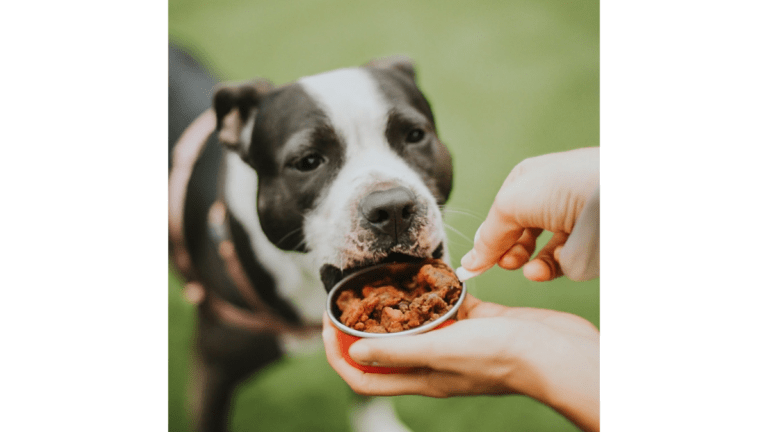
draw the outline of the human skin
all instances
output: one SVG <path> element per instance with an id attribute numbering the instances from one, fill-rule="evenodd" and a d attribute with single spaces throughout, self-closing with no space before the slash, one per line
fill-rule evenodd
<path id="1" fill-rule="evenodd" d="M 375 339 L 361 339 L 350 347 L 349 354 L 357 363 L 381 366 L 414 368 L 399 374 L 380 374 L 364 373 L 345 362 L 339 349 L 335 329 L 326 315 L 324 319 L 323 339 L 329 363 L 354 391 L 363 395 L 395 395 L 414 394 L 441 398 L 460 395 L 519 394 L 531 397 L 551 407 L 584 430 L 599 431 L 599 331 L 590 323 L 581 317 L 558 311 L 530 308 L 513 308 L 482 301 L 468 294 L 457 315 L 458 321 L 448 327 L 418 335 Z"/>
<path id="2" fill-rule="evenodd" d="M 461 268 L 456 270 L 462 280 L 481 273 L 497 265 L 505 269 L 512 270 L 522 267 L 524 276 L 532 281 L 548 281 L 565 274 L 575 280 L 583 280 L 577 268 L 578 254 L 583 252 L 567 242 L 580 214 L 599 186 L 599 147 L 591 147 L 533 157 L 525 160 L 514 167 L 502 185 L 484 221 L 478 229 L 475 236 L 473 248 L 461 259 Z M 534 259 L 530 258 L 536 248 L 536 240 L 544 230 L 555 233 Z"/>

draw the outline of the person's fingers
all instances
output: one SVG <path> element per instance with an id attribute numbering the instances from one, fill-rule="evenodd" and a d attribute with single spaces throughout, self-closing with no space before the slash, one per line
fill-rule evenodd
<path id="1" fill-rule="evenodd" d="M 337 338 L 337 333 L 326 313 L 323 317 L 323 330 L 322 335 L 327 359 L 330 365 L 349 386 L 352 390 L 361 395 L 384 395 L 419 394 L 437 397 L 441 396 L 436 387 L 430 385 L 429 371 L 425 369 L 416 369 L 404 374 L 378 374 L 366 373 L 348 364 L 342 355 Z"/>
<path id="2" fill-rule="evenodd" d="M 438 356 L 438 352 L 442 352 L 441 345 L 450 344 L 450 334 L 447 338 L 443 336 L 446 330 L 450 329 L 450 327 L 422 334 L 403 337 L 399 337 L 375 339 L 362 339 L 352 344 L 349 349 L 349 354 L 355 362 L 365 365 L 375 364 L 376 366 L 393 367 L 431 367 L 433 363 L 432 359 Z"/>
<path id="3" fill-rule="evenodd" d="M 501 257 L 498 263 L 499 267 L 509 270 L 514 270 L 519 268 L 527 262 L 535 250 L 536 246 L 536 241 L 538 237 L 543 231 L 542 229 L 534 228 L 526 228 L 516 244 Z"/>
<path id="4" fill-rule="evenodd" d="M 353 360 L 361 364 L 374 364 L 386 367 L 423 367 L 446 372 L 474 374 L 485 374 L 490 370 L 502 369 L 509 366 L 501 361 L 508 358 L 515 348 L 504 342 L 515 337 L 516 325 L 506 318 L 493 317 L 461 320 L 447 327 L 422 334 L 397 338 L 363 339 L 353 344 L 350 348 L 349 353 Z"/>
<path id="5" fill-rule="evenodd" d="M 337 337 L 337 332 L 335 328 L 328 317 L 327 313 L 323 314 L 323 327 L 322 336 L 327 360 L 333 369 L 346 381 L 359 379 L 363 372 L 347 363 L 343 357 Z"/>
<path id="6" fill-rule="evenodd" d="M 360 395 L 369 396 L 419 395 L 440 398 L 456 395 L 477 395 L 510 394 L 514 392 L 503 384 L 495 381 L 487 380 L 474 376 L 469 376 L 453 373 L 422 368 L 401 374 L 384 374 L 366 373 L 352 380 L 345 380 L 353 391 Z"/>
<path id="7" fill-rule="evenodd" d="M 517 243 L 499 259 L 498 266 L 507 270 L 515 270 L 519 268 L 530 259 L 530 253 L 527 252 L 524 246 L 519 243 Z"/>
<path id="8" fill-rule="evenodd" d="M 364 373 L 351 379 L 339 374 L 348 384 L 355 393 L 366 396 L 420 395 L 434 397 L 446 397 L 451 395 L 443 388 L 446 384 L 444 379 L 436 379 L 436 377 L 443 374 L 427 369 L 416 369 L 410 372 L 401 374 L 386 374 Z"/>
<path id="9" fill-rule="evenodd" d="M 566 329 L 569 333 L 592 340 L 600 337 L 598 331 L 584 319 L 561 312 L 532 308 L 511 308 L 492 303 L 483 302 L 469 294 L 459 313 L 459 321 L 451 326 L 421 335 L 378 339 L 362 339 L 351 346 L 350 355 L 359 363 L 374 362 L 382 366 L 425 365 L 397 374 L 365 373 L 347 364 L 341 356 L 335 330 L 328 318 L 324 317 L 323 337 L 329 362 L 352 390 L 361 395 L 401 395 L 410 394 L 434 397 L 446 397 L 455 395 L 529 393 L 523 390 L 533 388 L 527 380 L 530 375 L 520 371 L 520 356 L 539 345 L 546 347 L 548 343 L 531 345 L 531 340 L 544 340 L 557 335 L 554 331 L 559 328 Z M 407 362 L 395 363 L 404 358 Z"/>
<path id="10" fill-rule="evenodd" d="M 487 270 L 497 263 L 503 254 L 515 244 L 522 234 L 524 229 L 508 214 L 503 209 L 503 203 L 499 203 L 499 195 L 490 209 L 487 217 L 478 229 L 475 237 L 473 249 L 468 252 L 461 260 L 461 266 L 471 272 L 475 272 Z"/>
<path id="11" fill-rule="evenodd" d="M 411 369 L 404 373 L 390 374 L 365 373 L 351 366 L 344 360 L 340 351 L 335 329 L 326 314 L 323 319 L 324 327 L 322 335 L 329 363 L 344 381 L 348 383 L 352 390 L 361 395 L 380 395 L 384 396 L 412 394 L 434 397 L 446 397 L 454 395 L 485 394 L 510 394 L 510 390 L 497 380 L 484 380 L 480 377 L 472 375 L 466 376 L 452 372 L 436 370 L 424 367 Z M 424 351 L 417 351 L 415 355 L 424 356 Z M 393 339 L 406 340 L 415 336 Z M 483 303 L 478 300 L 473 298 L 474 303 Z M 401 349 L 398 344 L 394 349 Z M 358 345 L 359 341 L 351 346 Z"/>
<path id="12" fill-rule="evenodd" d="M 435 330 L 422 334 L 396 338 L 364 339 L 354 343 L 349 349 L 349 353 L 353 360 L 361 364 L 374 364 L 386 367 L 425 367 L 437 370 L 454 371 L 463 369 L 467 360 L 478 354 L 467 344 L 477 345 L 474 336 L 478 325 L 477 320 L 463 320 L 441 329 Z M 487 333 L 487 327 L 480 331 Z"/>
<path id="13" fill-rule="evenodd" d="M 416 369 L 404 374 L 373 374 L 363 372 L 347 363 L 342 356 L 336 334 L 335 327 L 331 324 L 327 314 L 324 314 L 323 321 L 324 326 L 322 334 L 327 359 L 330 365 L 349 386 L 355 392 L 361 395 L 384 395 L 419 394 L 436 397 L 443 396 L 430 381 L 428 369 Z"/>
<path id="14" fill-rule="evenodd" d="M 472 355 L 465 346 L 456 346 L 453 326 L 459 326 L 460 321 L 450 326 L 419 335 L 378 339 L 362 339 L 350 345 L 349 354 L 359 364 L 374 364 L 378 366 L 403 367 L 430 367 L 441 370 L 440 365 L 434 365 L 434 358 L 443 358 L 447 355 L 458 357 Z M 344 359 L 340 350 L 335 328 L 324 313 L 322 335 L 328 362 L 345 380 L 349 377 L 357 378 L 362 372 L 348 364 Z M 459 318 L 492 318 L 500 315 L 510 308 L 496 304 L 483 302 L 468 294 L 459 312 Z M 471 327 L 478 327 L 484 333 L 482 324 L 473 323 Z"/>
<path id="15" fill-rule="evenodd" d="M 556 249 L 564 244 L 568 238 L 568 234 L 563 232 L 557 232 L 537 255 L 535 259 L 529 262 L 523 266 L 523 273 L 526 278 L 533 281 L 549 281 L 563 275 L 562 270 L 554 255 Z"/>

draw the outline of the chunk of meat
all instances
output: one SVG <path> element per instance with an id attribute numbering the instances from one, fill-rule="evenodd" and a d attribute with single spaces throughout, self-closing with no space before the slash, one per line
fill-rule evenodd
<path id="1" fill-rule="evenodd" d="M 362 331 L 375 333 L 398 332 L 414 328 L 436 319 L 448 312 L 460 297 L 462 286 L 452 269 L 440 260 L 426 260 L 424 264 L 413 278 L 401 282 L 400 287 L 388 277 L 364 287 L 359 294 L 352 290 L 341 292 L 335 303 L 342 312 L 340 320 L 346 326 Z"/>

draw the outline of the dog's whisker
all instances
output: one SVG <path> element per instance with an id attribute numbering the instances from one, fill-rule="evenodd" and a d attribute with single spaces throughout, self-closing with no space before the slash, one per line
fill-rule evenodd
<path id="1" fill-rule="evenodd" d="M 460 237 L 465 240 L 470 244 L 473 244 L 473 241 L 467 236 L 457 229 L 453 227 L 448 224 L 444 223 L 444 228 L 448 229 L 456 234 Z"/>
<path id="2" fill-rule="evenodd" d="M 277 242 L 275 243 L 276 247 L 277 245 L 279 248 L 283 241 L 287 240 L 290 237 L 298 232 L 302 232 L 302 228 L 298 228 L 289 232 Z M 300 245 L 306 241 L 303 238 L 302 241 L 298 244 Z"/>
<path id="3" fill-rule="evenodd" d="M 302 238 L 302 239 L 296 246 L 297 248 L 301 248 L 307 245 L 306 239 Z"/>
<path id="4" fill-rule="evenodd" d="M 472 212 L 468 210 L 464 209 L 453 208 L 445 206 L 442 209 L 443 212 L 447 214 L 456 214 L 470 217 L 479 220 L 483 221 L 483 217 Z"/>

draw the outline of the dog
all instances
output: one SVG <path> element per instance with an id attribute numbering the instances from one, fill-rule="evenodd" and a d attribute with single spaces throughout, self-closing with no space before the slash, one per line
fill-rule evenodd
<path id="1" fill-rule="evenodd" d="M 346 275 L 376 263 L 433 257 L 449 261 L 442 210 L 451 193 L 453 178 L 452 159 L 446 146 L 439 140 L 431 107 L 417 85 L 413 62 L 405 57 L 378 58 L 365 65 L 317 74 L 278 87 L 263 78 L 245 82 L 217 84 L 217 78 L 183 49 L 169 47 L 169 232 L 173 261 L 186 282 L 184 295 L 198 307 L 194 397 L 195 428 L 202 431 L 225 431 L 234 389 L 242 380 L 283 356 L 296 340 L 318 334 L 328 290 Z M 376 401 L 376 410 L 389 410 Z"/>

